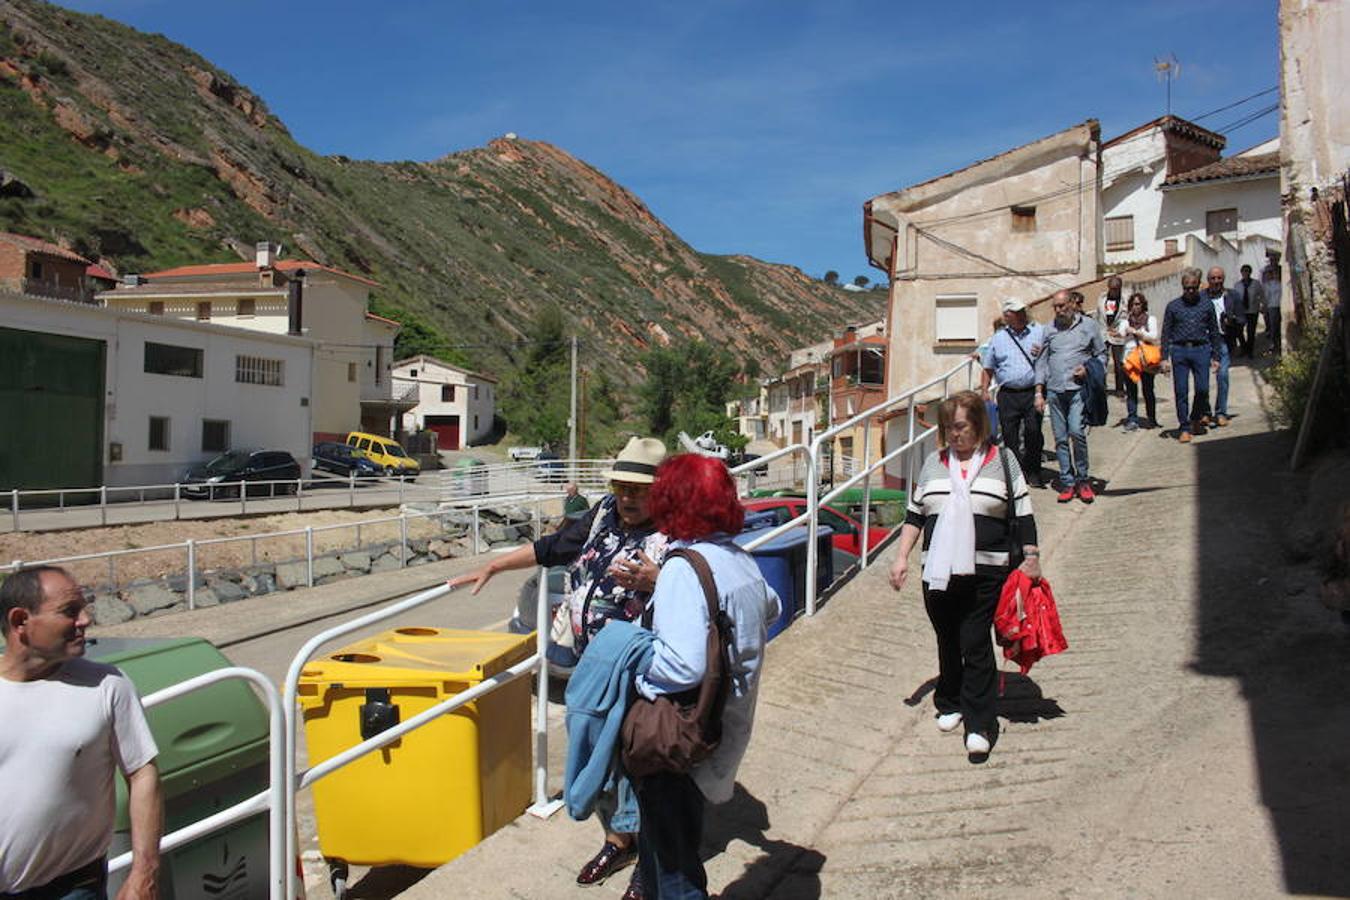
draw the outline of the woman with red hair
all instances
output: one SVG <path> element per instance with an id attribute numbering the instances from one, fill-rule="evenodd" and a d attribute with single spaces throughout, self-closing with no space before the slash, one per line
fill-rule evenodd
<path id="1" fill-rule="evenodd" d="M 749 741 L 768 622 L 779 615 L 779 598 L 763 578 L 752 556 L 734 543 L 733 536 L 740 531 L 745 516 L 733 480 L 721 460 L 684 453 L 661 464 L 650 496 L 650 511 L 657 528 L 673 539 L 672 548 L 689 548 L 703 556 L 712 571 L 720 608 L 730 622 L 729 668 L 730 690 L 723 713 L 721 740 L 713 754 L 686 774 L 664 773 L 639 778 L 636 785 L 640 808 L 639 867 L 648 895 L 660 898 L 707 897 L 706 874 L 699 856 L 704 802 L 723 803 L 732 798 L 735 774 Z M 708 606 L 694 568 L 680 556 L 665 560 L 649 604 L 655 641 L 651 667 L 637 679 L 637 691 L 651 701 L 659 695 L 683 696 L 693 702 L 705 675 L 709 619 Z"/>

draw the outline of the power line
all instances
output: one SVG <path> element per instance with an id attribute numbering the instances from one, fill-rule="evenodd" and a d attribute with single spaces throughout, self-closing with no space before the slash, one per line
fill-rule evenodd
<path id="1" fill-rule="evenodd" d="M 1249 101 L 1279 90 L 1279 86 L 1276 85 L 1234 102 L 1202 114 L 1201 115 L 1188 117 L 1189 121 L 1196 122 L 1232 108 L 1239 106 Z"/>

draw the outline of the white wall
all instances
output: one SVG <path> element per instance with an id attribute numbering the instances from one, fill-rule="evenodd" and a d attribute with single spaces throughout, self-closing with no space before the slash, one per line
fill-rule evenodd
<path id="1" fill-rule="evenodd" d="M 290 337 L 254 335 L 241 330 L 75 304 L 5 295 L 0 307 L 0 326 L 104 341 L 106 346 L 104 447 L 100 450 L 107 485 L 170 483 L 189 465 L 215 455 L 201 450 L 202 419 L 230 421 L 230 444 L 232 449 L 273 449 L 291 452 L 307 473 L 311 447 L 310 434 L 311 364 L 314 342 Z M 151 374 L 144 371 L 144 346 L 147 341 L 203 350 L 203 378 Z M 282 360 L 285 381 L 282 387 L 238 383 L 235 376 L 237 354 Z M 170 440 L 168 451 L 149 450 L 149 420 L 152 415 L 170 418 Z M 109 444 L 121 443 L 122 461 L 109 462 Z"/>
<path id="2" fill-rule="evenodd" d="M 403 428 L 408 431 L 415 431 L 424 427 L 427 416 L 458 416 L 460 424 L 460 440 L 466 446 L 480 441 L 491 433 L 497 396 L 497 385 L 489 379 L 459 368 L 441 364 L 432 358 L 418 357 L 395 366 L 392 373 L 401 386 L 414 383 L 418 385 L 418 405 L 403 415 Z M 453 385 L 455 389 L 453 401 L 441 401 L 441 388 L 445 385 Z"/>

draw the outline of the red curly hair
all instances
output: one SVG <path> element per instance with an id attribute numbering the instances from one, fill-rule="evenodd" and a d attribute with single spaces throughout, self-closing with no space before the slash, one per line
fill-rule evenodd
<path id="1" fill-rule="evenodd" d="M 736 534 L 741 530 L 744 519 L 744 509 L 739 500 L 735 484 L 726 467 L 720 460 L 686 452 L 669 458 L 658 468 L 649 499 L 649 510 L 654 523 L 659 530 L 676 540 L 696 540 L 718 532 Z"/>

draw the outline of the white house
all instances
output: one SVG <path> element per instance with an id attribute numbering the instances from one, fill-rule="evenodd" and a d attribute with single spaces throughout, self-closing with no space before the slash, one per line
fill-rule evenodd
<path id="1" fill-rule="evenodd" d="M 397 323 L 368 312 L 370 289 L 379 285 L 367 278 L 309 261 L 277 259 L 278 246 L 260 242 L 255 262 L 191 265 L 128 278 L 125 285 L 97 294 L 98 301 L 110 308 L 277 334 L 309 337 L 317 341 L 313 378 L 313 440 L 342 440 L 350 430 L 364 430 L 389 435 L 398 424 L 399 414 L 412 406 L 409 400 L 394 396 L 390 374 Z"/>
<path id="2" fill-rule="evenodd" d="M 394 363 L 392 370 L 395 394 L 412 398 L 417 404 L 402 414 L 402 426 L 406 431 L 428 430 L 437 433 L 437 450 L 458 450 L 481 441 L 491 433 L 495 414 L 497 379 L 450 364 L 431 356 L 421 355 Z"/>
<path id="3" fill-rule="evenodd" d="M 1184 251 L 1188 235 L 1214 244 L 1220 237 L 1237 247 L 1246 243 L 1261 248 L 1282 240 L 1278 140 L 1266 142 L 1241 153 L 1222 159 L 1227 138 L 1176 116 L 1162 116 L 1102 144 L 1102 259 L 1107 265 L 1124 266 Z M 1243 258 L 1260 271 L 1263 257 Z M 1248 241 L 1259 236 L 1268 241 Z"/>
<path id="4" fill-rule="evenodd" d="M 230 449 L 269 449 L 289 451 L 307 472 L 311 441 L 311 395 L 315 342 L 306 338 L 259 332 L 12 293 L 0 293 L 0 406 L 5 410 L 5 427 L 0 430 L 0 489 L 173 483 L 188 465 Z"/>

